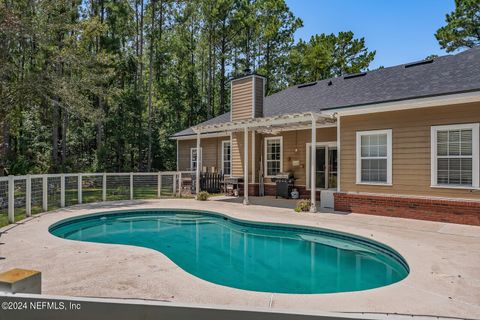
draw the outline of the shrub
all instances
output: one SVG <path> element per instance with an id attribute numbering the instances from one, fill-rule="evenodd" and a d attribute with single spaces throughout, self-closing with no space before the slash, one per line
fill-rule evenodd
<path id="1" fill-rule="evenodd" d="M 208 199 L 210 195 L 207 191 L 203 191 L 199 192 L 197 196 L 197 200 L 201 201 L 205 201 L 208 200 Z"/>
<path id="2" fill-rule="evenodd" d="M 300 200 L 299 200 L 296 205 L 295 212 L 307 212 L 310 210 L 310 206 L 311 206 L 310 200 L 304 199 Z"/>

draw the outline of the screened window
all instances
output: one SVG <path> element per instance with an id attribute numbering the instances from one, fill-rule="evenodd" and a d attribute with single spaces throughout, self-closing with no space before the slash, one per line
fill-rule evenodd
<path id="1" fill-rule="evenodd" d="M 231 146 L 230 141 L 223 141 L 222 144 L 222 171 L 224 175 L 231 175 Z"/>
<path id="2" fill-rule="evenodd" d="M 467 187 L 478 186 L 478 124 L 466 124 L 468 125 L 437 126 L 432 128 L 432 185 L 463 186 Z"/>
<path id="3" fill-rule="evenodd" d="M 276 137 L 274 138 L 266 138 L 265 143 L 265 168 L 266 176 L 274 176 L 278 174 L 282 171 L 282 137 Z"/>
<path id="4" fill-rule="evenodd" d="M 373 131 L 357 132 L 357 183 L 387 184 L 391 184 L 391 130 L 377 130 Z"/>

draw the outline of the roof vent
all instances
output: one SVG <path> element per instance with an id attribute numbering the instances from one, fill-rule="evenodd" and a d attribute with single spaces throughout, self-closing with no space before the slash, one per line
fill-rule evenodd
<path id="1" fill-rule="evenodd" d="M 362 73 L 349 74 L 344 76 L 344 79 L 348 79 L 360 77 L 364 76 L 368 73 L 364 72 L 360 72 Z"/>
<path id="2" fill-rule="evenodd" d="M 326 84 L 329 86 L 333 85 L 333 82 L 331 80 Z"/>
<path id="3" fill-rule="evenodd" d="M 302 84 L 297 86 L 297 88 L 303 88 L 313 86 L 317 84 L 316 80 L 315 82 L 313 82 Z"/>
<path id="4" fill-rule="evenodd" d="M 408 68 L 409 68 L 421 65 L 429 64 L 433 62 L 435 60 L 433 59 L 426 59 L 428 60 L 424 60 L 411 63 L 407 64 L 403 67 Z"/>

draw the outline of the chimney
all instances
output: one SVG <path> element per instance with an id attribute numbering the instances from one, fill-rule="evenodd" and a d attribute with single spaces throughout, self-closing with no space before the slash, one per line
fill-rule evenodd
<path id="1" fill-rule="evenodd" d="M 265 83 L 266 79 L 262 76 L 252 73 L 250 69 L 245 69 L 243 75 L 231 80 L 231 121 L 245 120 L 259 117 L 263 117 L 264 94 Z"/>

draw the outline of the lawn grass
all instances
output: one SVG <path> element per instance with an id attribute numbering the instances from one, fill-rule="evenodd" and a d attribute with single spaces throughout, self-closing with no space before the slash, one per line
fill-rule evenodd
<path id="1" fill-rule="evenodd" d="M 146 186 L 144 187 L 134 187 L 133 199 L 157 199 L 157 186 Z M 119 187 L 115 188 L 107 188 L 107 201 L 111 201 L 130 200 L 130 193 L 129 188 Z M 82 202 L 87 203 L 102 202 L 102 188 L 84 188 L 82 191 Z M 78 204 L 78 191 L 75 189 L 67 189 L 65 192 L 65 205 L 70 206 Z M 53 194 L 49 196 L 48 203 L 48 211 L 56 210 L 60 208 L 60 195 Z M 21 207 L 19 208 L 15 208 L 15 221 L 19 221 L 26 218 L 26 207 Z M 6 209 L 0 209 L 0 227 L 8 225 L 8 210 Z M 173 197 L 173 193 L 170 187 L 164 187 L 161 192 L 161 197 Z M 33 215 L 43 212 L 42 204 L 32 204 L 32 215 Z M 25 196 L 25 192 L 16 192 L 15 195 L 16 198 Z M 185 196 L 184 194 L 183 198 L 192 198 L 192 196 Z"/>

